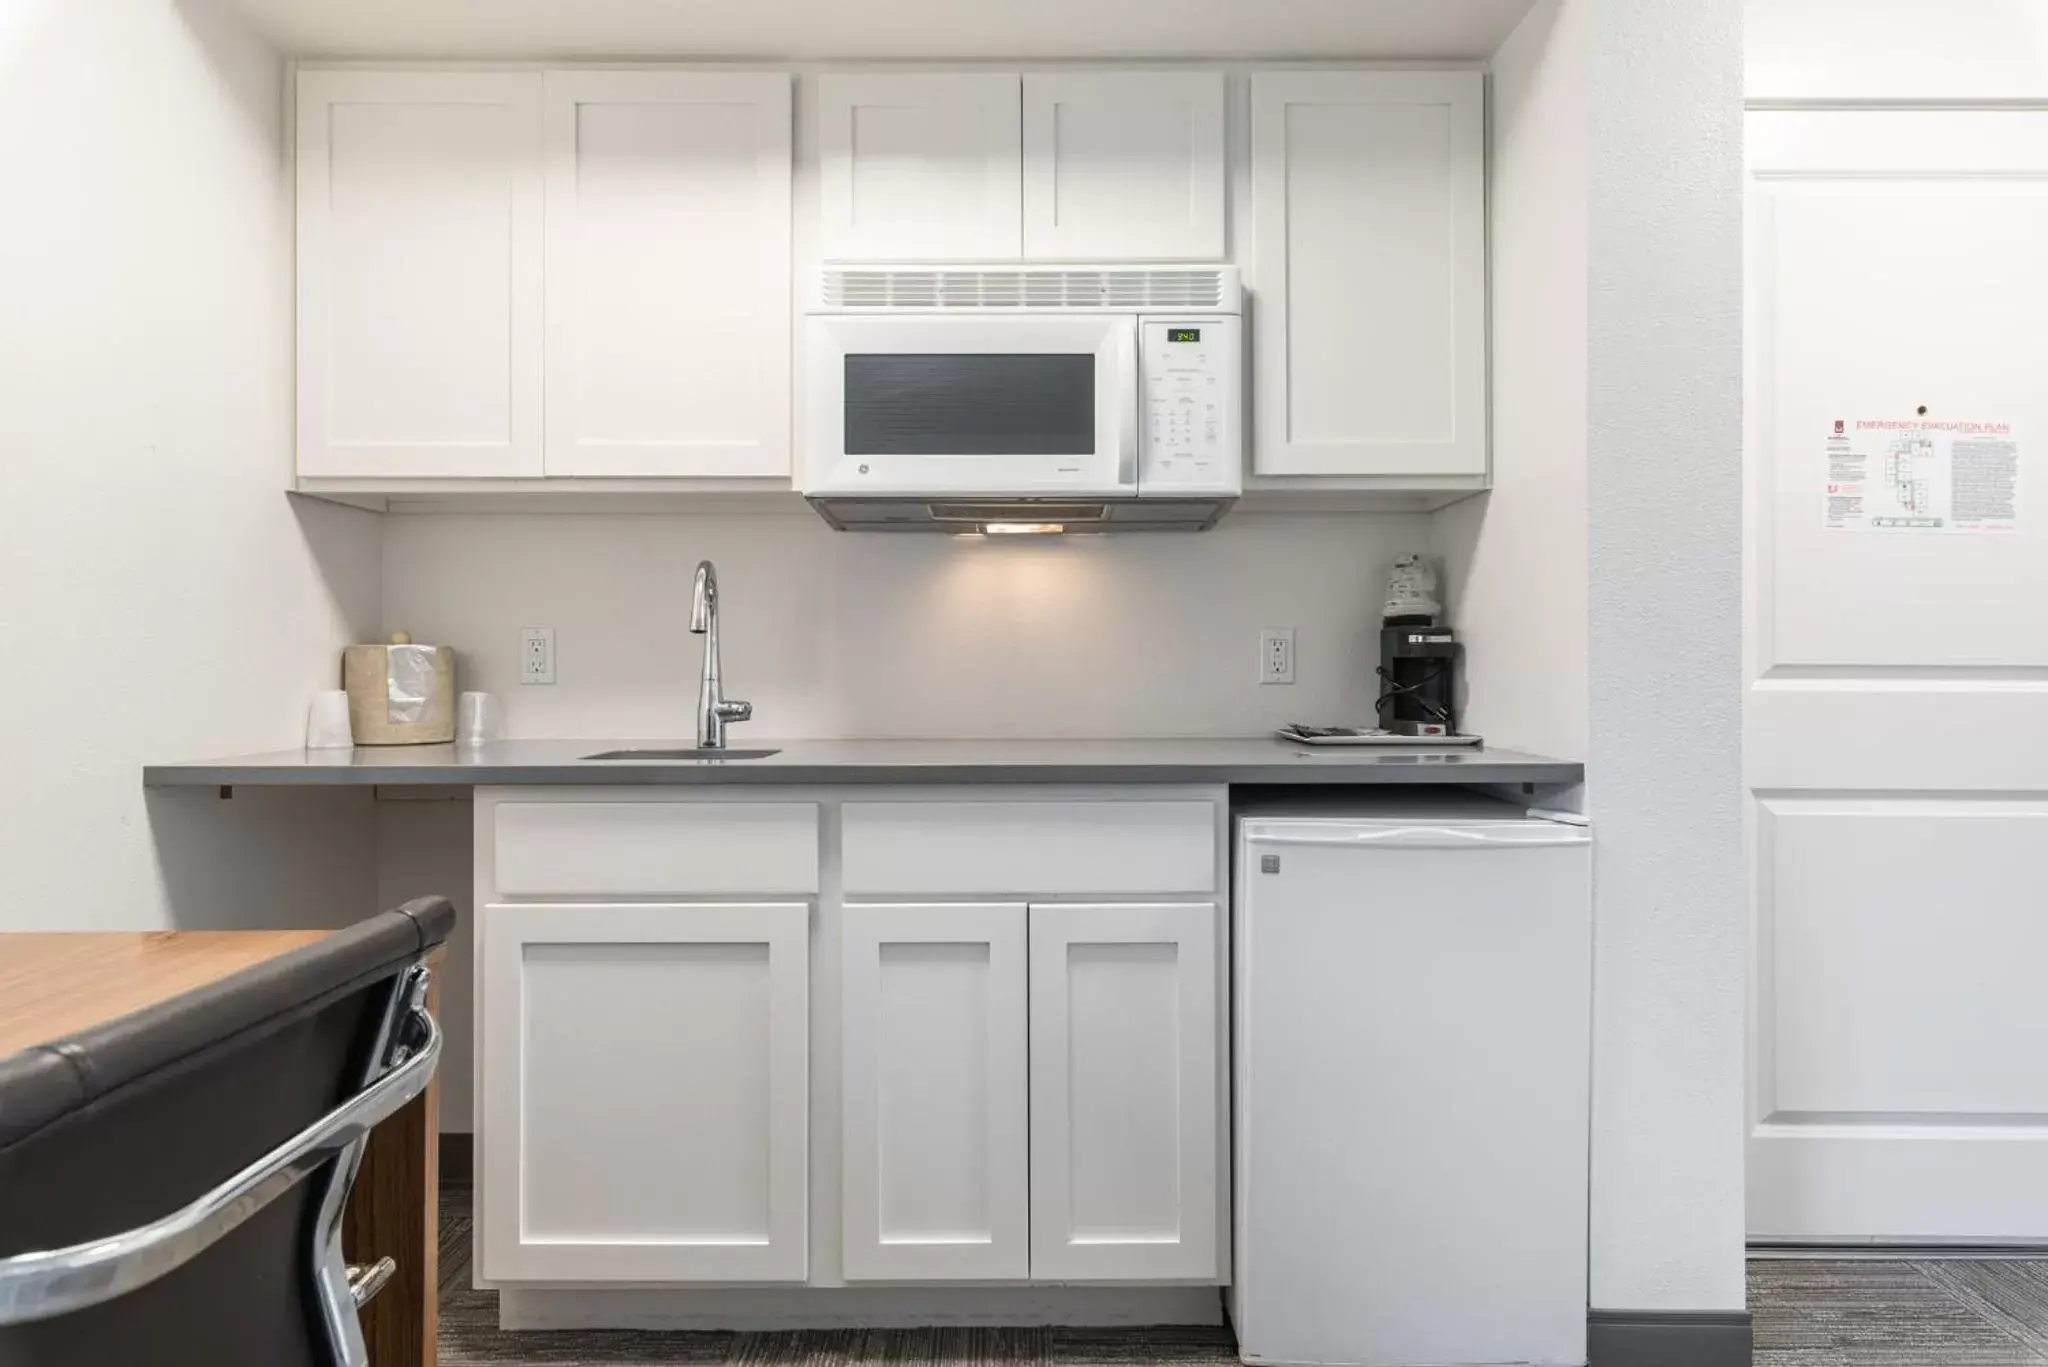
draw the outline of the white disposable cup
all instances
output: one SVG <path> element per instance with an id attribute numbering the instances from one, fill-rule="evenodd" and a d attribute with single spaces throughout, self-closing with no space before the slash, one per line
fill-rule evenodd
<path id="1" fill-rule="evenodd" d="M 484 692 L 462 692 L 457 699 L 456 739 L 459 744 L 474 745 L 499 738 L 501 722 L 498 700 L 494 695 Z"/>
<path id="2" fill-rule="evenodd" d="M 315 693 L 309 708 L 305 744 L 307 749 L 333 749 L 352 748 L 353 742 L 347 693 L 341 690 L 330 690 Z"/>

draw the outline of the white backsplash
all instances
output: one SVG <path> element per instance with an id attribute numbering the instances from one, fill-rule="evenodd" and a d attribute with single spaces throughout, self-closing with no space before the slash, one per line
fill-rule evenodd
<path id="1" fill-rule="evenodd" d="M 460 686 L 501 696 L 508 736 L 681 737 L 691 733 L 702 642 L 687 632 L 691 571 L 701 557 L 718 563 L 727 695 L 755 702 L 755 721 L 735 729 L 735 740 L 812 737 L 1053 737 L 1247 735 L 1289 719 L 1362 722 L 1370 717 L 1379 609 L 1388 565 L 1397 554 L 1430 545 L 1428 515 L 1235 516 L 1210 533 L 969 540 L 929 535 L 836 533 L 802 510 L 745 516 L 495 514 L 388 517 L 384 540 L 384 625 L 459 651 Z M 1258 631 L 1264 626 L 1296 629 L 1298 682 L 1288 687 L 1258 684 Z M 516 668 L 519 630 L 530 625 L 555 628 L 557 684 L 521 686 Z"/>

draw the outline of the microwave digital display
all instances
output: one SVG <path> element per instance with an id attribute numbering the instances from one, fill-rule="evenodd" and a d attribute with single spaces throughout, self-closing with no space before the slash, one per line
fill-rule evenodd
<path id="1" fill-rule="evenodd" d="M 1201 330 L 1197 328 L 1168 328 L 1166 334 L 1167 343 L 1199 343 L 1201 339 Z"/>
<path id="2" fill-rule="evenodd" d="M 1092 455 L 1096 449 L 1096 361 L 1093 353 L 891 353 L 846 354 L 843 371 L 844 452 L 849 456 Z"/>

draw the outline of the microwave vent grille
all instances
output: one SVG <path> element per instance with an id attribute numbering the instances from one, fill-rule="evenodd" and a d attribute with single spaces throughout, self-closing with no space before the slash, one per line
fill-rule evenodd
<path id="1" fill-rule="evenodd" d="M 1106 309 L 1135 311 L 1224 307 L 1226 297 L 1225 271 L 1219 268 L 1133 269 L 871 268 L 827 268 L 823 294 L 827 307 L 852 310 Z"/>

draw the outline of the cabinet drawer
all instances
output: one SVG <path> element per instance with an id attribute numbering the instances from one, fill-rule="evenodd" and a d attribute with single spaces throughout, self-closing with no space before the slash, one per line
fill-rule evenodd
<path id="1" fill-rule="evenodd" d="M 843 810 L 843 883 L 847 894 L 923 894 L 1001 892 L 1008 894 L 1210 892 L 1216 881 L 1216 806 L 1208 800 L 1177 801 L 957 802 L 848 803 Z"/>
<path id="2" fill-rule="evenodd" d="M 584 802 L 505 802 L 496 807 L 494 864 L 497 894 L 518 897 L 646 896 L 747 893 L 814 893 L 818 887 L 818 808 L 810 803 Z"/>

